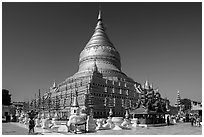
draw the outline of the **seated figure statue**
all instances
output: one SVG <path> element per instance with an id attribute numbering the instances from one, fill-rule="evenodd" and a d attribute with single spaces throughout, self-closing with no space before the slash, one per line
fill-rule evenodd
<path id="1" fill-rule="evenodd" d="M 111 117 L 108 117 L 107 121 L 106 119 L 106 124 L 103 125 L 103 128 L 106 129 L 111 129 L 115 127 L 114 123 L 112 122 Z"/>
<path id="2" fill-rule="evenodd" d="M 125 128 L 130 129 L 132 125 L 130 120 L 125 118 L 122 124 L 121 123 L 121 127 L 127 129 Z"/>

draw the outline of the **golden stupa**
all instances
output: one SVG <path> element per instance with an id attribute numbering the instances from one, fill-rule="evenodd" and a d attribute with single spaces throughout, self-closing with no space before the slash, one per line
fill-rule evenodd
<path id="1" fill-rule="evenodd" d="M 90 111 L 90 108 L 92 108 L 94 117 L 107 117 L 109 114 L 109 109 L 112 108 L 114 116 L 124 116 L 125 110 L 126 109 L 134 106 L 138 98 L 139 90 L 138 92 L 137 88 L 140 84 L 136 82 L 121 71 L 121 66 L 120 55 L 110 40 L 105 32 L 105 29 L 103 25 L 101 11 L 99 11 L 97 22 L 94 32 L 92 36 L 80 54 L 79 61 L 79 67 L 78 71 L 72 76 L 68 78 L 62 82 L 51 87 L 49 91 L 47 91 L 45 95 L 47 99 L 49 96 L 51 100 L 55 100 L 55 104 L 50 106 L 52 106 L 49 111 L 48 108 L 46 111 L 54 112 L 58 111 L 61 117 L 68 117 L 70 114 L 70 108 L 74 97 L 77 96 L 78 100 L 79 107 L 84 110 L 88 112 Z M 57 104 L 59 106 L 54 106 Z"/>

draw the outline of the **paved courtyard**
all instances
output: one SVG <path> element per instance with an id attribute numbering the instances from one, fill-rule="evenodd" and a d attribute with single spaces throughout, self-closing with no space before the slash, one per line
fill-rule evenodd
<path id="1" fill-rule="evenodd" d="M 16 125 L 11 123 L 2 123 L 2 135 L 27 135 L 28 134 L 28 130 L 27 129 Z"/>
<path id="2" fill-rule="evenodd" d="M 146 128 L 138 127 L 131 130 L 100 130 L 96 132 L 92 133 L 80 134 L 83 135 L 202 135 L 202 127 L 193 127 L 189 124 L 191 123 L 178 123 L 178 124 L 170 126 L 154 127 L 150 127 Z M 19 123 L 3 123 L 2 126 L 2 134 L 5 135 L 27 135 L 28 133 L 28 131 L 27 126 Z M 62 132 L 58 133 L 54 132 L 55 133 L 48 131 L 50 130 L 43 130 L 40 128 L 36 129 L 36 133 L 37 131 L 39 136 L 39 134 L 50 135 L 68 135 L 72 133 Z"/>
<path id="3" fill-rule="evenodd" d="M 145 128 L 139 127 L 135 128 L 131 130 L 121 130 L 117 131 L 109 130 L 99 131 L 94 134 L 103 135 L 202 135 L 202 127 L 191 127 L 190 123 L 180 123 L 175 125 L 170 126 L 152 127 Z M 89 133 L 92 134 L 94 133 Z"/>

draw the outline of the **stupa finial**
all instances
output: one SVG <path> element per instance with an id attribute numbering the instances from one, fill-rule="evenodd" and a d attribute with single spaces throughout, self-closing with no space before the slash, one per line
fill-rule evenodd
<path id="1" fill-rule="evenodd" d="M 54 80 L 53 87 L 54 89 L 56 86 L 56 82 Z"/>
<path id="2" fill-rule="evenodd" d="M 99 12 L 98 17 L 98 21 L 102 21 L 102 17 L 101 6 L 99 4 Z"/>
<path id="3" fill-rule="evenodd" d="M 150 86 L 148 80 L 146 80 L 144 84 L 144 88 L 146 89 L 150 89 Z"/>

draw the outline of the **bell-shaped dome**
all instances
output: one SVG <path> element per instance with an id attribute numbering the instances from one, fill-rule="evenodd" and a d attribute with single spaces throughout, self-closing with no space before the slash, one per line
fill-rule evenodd
<path id="1" fill-rule="evenodd" d="M 85 76 L 90 74 L 90 72 L 93 68 L 94 61 L 97 65 L 97 68 L 100 73 L 102 73 L 103 77 L 116 77 L 124 79 L 131 81 L 133 81 L 133 80 L 125 75 L 121 70 L 121 66 L 120 55 L 110 40 L 105 32 L 105 29 L 102 20 L 101 10 L 99 13 L 96 27 L 92 36 L 86 45 L 85 48 L 81 51 L 79 59 L 79 69 L 77 73 L 75 73 L 74 77 L 80 77 Z"/>
<path id="2" fill-rule="evenodd" d="M 86 45 L 82 52 L 80 53 L 79 66 L 79 71 L 82 71 L 93 68 L 92 67 L 92 65 L 95 59 L 97 61 L 97 65 L 99 69 L 108 69 L 117 71 L 121 71 L 121 67 L 120 56 L 118 52 L 113 45 L 109 39 L 105 32 L 105 29 L 103 25 L 102 20 L 101 12 L 99 10 L 98 20 L 95 30 L 92 36 L 89 41 Z"/>

